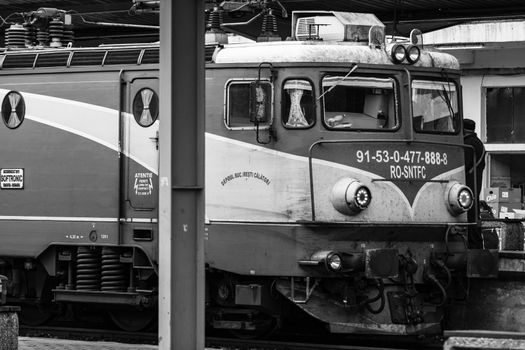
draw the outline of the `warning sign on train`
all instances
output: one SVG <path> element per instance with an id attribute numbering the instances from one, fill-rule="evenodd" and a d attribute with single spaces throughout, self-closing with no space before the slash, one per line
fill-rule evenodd
<path id="1" fill-rule="evenodd" d="M 0 171 L 0 189 L 24 189 L 24 169 L 20 168 L 2 168 Z"/>
<path id="2" fill-rule="evenodd" d="M 146 173 L 135 173 L 134 185 L 135 195 L 140 196 L 152 195 L 153 185 L 153 173 L 148 172 Z"/>

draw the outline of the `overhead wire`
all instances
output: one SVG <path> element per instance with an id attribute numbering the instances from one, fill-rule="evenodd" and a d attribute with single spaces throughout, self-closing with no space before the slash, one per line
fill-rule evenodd
<path id="1" fill-rule="evenodd" d="M 75 10 L 71 10 L 66 12 L 68 14 L 79 16 L 83 23 L 87 24 L 105 26 L 122 27 L 133 28 L 152 29 L 156 29 L 156 30 L 160 29 L 160 26 L 147 25 L 135 24 L 123 23 L 101 22 L 97 22 L 86 20 L 83 15 L 107 14 L 112 13 L 127 13 L 127 11 L 114 11 L 100 12 L 80 13 Z"/>
<path id="2" fill-rule="evenodd" d="M 18 12 L 14 12 L 8 15 L 8 16 L 4 18 L 0 16 L 1 23 L 0 26 L 1 27 L 5 25 L 10 24 L 8 21 L 9 18 L 15 15 L 19 15 L 23 17 L 23 13 Z"/>

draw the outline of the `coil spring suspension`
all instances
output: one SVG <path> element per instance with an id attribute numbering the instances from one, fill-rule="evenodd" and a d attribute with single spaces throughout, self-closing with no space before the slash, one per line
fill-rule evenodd
<path id="1" fill-rule="evenodd" d="M 120 262 L 120 254 L 118 250 L 114 248 L 104 247 L 102 250 L 102 266 L 101 289 L 103 291 L 125 291 L 127 286 L 126 287 L 126 282 L 127 272 L 126 265 Z"/>
<path id="2" fill-rule="evenodd" d="M 61 21 L 56 19 L 49 22 L 49 36 L 51 41 L 50 43 L 50 47 L 62 47 L 62 43 L 61 40 L 63 36 L 64 28 L 64 23 Z"/>
<path id="3" fill-rule="evenodd" d="M 77 262 L 76 289 L 78 290 L 95 291 L 100 289 L 100 260 L 99 253 L 95 250 L 88 247 L 79 247 L 77 253 Z"/>
<path id="4" fill-rule="evenodd" d="M 5 30 L 5 43 L 8 48 L 25 48 L 25 42 L 26 34 L 27 30 L 22 25 L 18 24 L 12 24 L 9 28 Z"/>

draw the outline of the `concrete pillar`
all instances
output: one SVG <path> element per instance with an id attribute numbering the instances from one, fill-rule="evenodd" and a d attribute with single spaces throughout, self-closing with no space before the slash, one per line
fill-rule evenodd
<path id="1" fill-rule="evenodd" d="M 200 0 L 160 1 L 160 131 L 159 140 L 160 144 L 159 245 L 160 280 L 159 317 L 159 349 L 204 349 L 204 252 L 203 245 L 204 223 L 204 41 L 204 1 Z"/>
<path id="2" fill-rule="evenodd" d="M 0 306 L 0 350 L 18 350 L 19 323 L 17 313 L 20 309 L 18 307 Z"/>

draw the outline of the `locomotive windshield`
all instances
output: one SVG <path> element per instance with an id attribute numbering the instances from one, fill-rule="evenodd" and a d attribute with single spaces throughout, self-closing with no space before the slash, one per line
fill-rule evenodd
<path id="1" fill-rule="evenodd" d="M 333 76 L 325 76 L 322 82 L 323 91 L 324 121 L 328 128 L 335 129 L 393 129 L 397 124 L 395 82 L 393 78 L 352 77 Z"/>
<path id="2" fill-rule="evenodd" d="M 459 123 L 457 89 L 454 83 L 442 81 L 418 80 L 412 81 L 412 105 L 414 126 L 416 131 L 423 132 L 436 132 L 441 133 L 445 132 L 450 133 L 457 132 Z"/>

